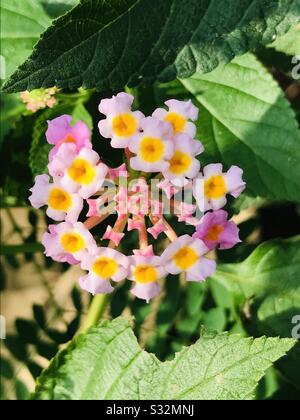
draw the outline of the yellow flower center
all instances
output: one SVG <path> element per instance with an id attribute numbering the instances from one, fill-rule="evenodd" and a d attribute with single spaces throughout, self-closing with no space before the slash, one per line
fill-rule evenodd
<path id="1" fill-rule="evenodd" d="M 179 175 L 185 172 L 187 172 L 190 166 L 192 161 L 191 157 L 187 154 L 177 150 L 169 162 L 170 164 L 169 170 L 173 173 Z"/>
<path id="2" fill-rule="evenodd" d="M 96 173 L 94 168 L 87 160 L 80 158 L 76 158 L 68 169 L 68 174 L 72 180 L 80 184 L 84 184 L 85 185 L 89 184 L 94 180 Z"/>
<path id="3" fill-rule="evenodd" d="M 168 121 L 173 127 L 174 132 L 175 134 L 178 133 L 183 132 L 184 129 L 187 121 L 186 120 L 183 116 L 174 112 L 171 112 L 167 114 L 165 118 L 165 121 Z"/>
<path id="4" fill-rule="evenodd" d="M 157 271 L 153 266 L 149 265 L 140 265 L 135 268 L 134 275 L 136 281 L 143 284 L 157 281 L 158 277 L 158 275 Z"/>
<path id="5" fill-rule="evenodd" d="M 195 251 L 195 250 L 190 247 L 186 246 L 177 251 L 175 255 L 173 256 L 173 260 L 178 267 L 183 270 L 187 270 L 188 269 L 196 263 L 199 259 L 199 257 Z"/>
<path id="6" fill-rule="evenodd" d="M 122 137 L 127 137 L 131 136 L 136 133 L 137 126 L 137 122 L 133 115 L 131 114 L 125 113 L 114 117 L 112 121 L 112 127 L 113 131 L 117 136 Z"/>
<path id="7" fill-rule="evenodd" d="M 93 266 L 93 270 L 95 274 L 104 279 L 108 279 L 110 278 L 116 273 L 117 269 L 117 264 L 112 258 L 104 257 L 100 257 L 94 262 Z"/>
<path id="8" fill-rule="evenodd" d="M 68 211 L 72 204 L 72 200 L 71 195 L 67 192 L 59 188 L 55 187 L 51 189 L 48 199 L 48 203 L 49 207 L 55 210 L 62 211 Z"/>
<path id="9" fill-rule="evenodd" d="M 161 139 L 160 138 L 144 137 L 141 142 L 140 147 L 140 151 L 142 159 L 147 162 L 150 163 L 158 162 L 162 157 L 164 153 L 164 145 Z"/>
<path id="10" fill-rule="evenodd" d="M 73 253 L 80 251 L 85 248 L 85 242 L 81 235 L 77 233 L 66 233 L 61 236 L 60 241 L 63 248 L 66 252 Z"/>
<path id="11" fill-rule="evenodd" d="M 221 225 L 216 225 L 211 227 L 205 237 L 206 240 L 213 241 L 218 241 L 219 236 L 224 230 L 223 226 Z"/>
<path id="12" fill-rule="evenodd" d="M 206 197 L 212 199 L 216 199 L 220 198 L 225 195 L 227 191 L 226 186 L 224 179 L 222 175 L 214 175 L 216 176 L 212 176 L 207 180 L 205 181 L 204 186 L 204 193 Z"/>

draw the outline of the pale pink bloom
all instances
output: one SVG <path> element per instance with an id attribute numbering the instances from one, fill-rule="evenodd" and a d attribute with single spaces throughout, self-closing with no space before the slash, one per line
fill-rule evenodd
<path id="1" fill-rule="evenodd" d="M 169 161 L 169 167 L 164 170 L 163 173 L 164 177 L 169 180 L 173 184 L 178 187 L 182 187 L 188 183 L 188 179 L 192 179 L 196 177 L 199 173 L 200 168 L 200 164 L 199 160 L 194 157 L 200 154 L 204 149 L 200 141 L 193 139 L 186 134 L 177 134 L 174 138 L 173 142 L 174 144 L 174 151 L 173 155 Z"/>
<path id="2" fill-rule="evenodd" d="M 193 121 L 197 120 L 199 111 L 197 107 L 192 104 L 191 100 L 185 101 L 180 101 L 173 99 L 164 102 L 168 107 L 168 111 L 162 108 L 159 108 L 154 111 L 153 116 L 160 119 L 160 120 L 167 121 L 171 123 L 175 134 L 182 133 L 187 133 L 190 137 L 194 137 L 196 133 L 196 125 L 188 121 L 189 119 Z"/>
<path id="3" fill-rule="evenodd" d="M 130 257 L 130 270 L 129 274 L 128 279 L 134 281 L 135 283 L 134 287 L 131 289 L 131 293 L 137 297 L 145 300 L 148 302 L 160 292 L 160 287 L 158 281 L 163 278 L 167 274 L 161 263 L 161 258 L 157 256 L 136 254 Z"/>
<path id="4" fill-rule="evenodd" d="M 209 164 L 203 168 L 203 176 L 201 175 L 196 179 L 203 181 L 203 188 L 195 188 L 196 182 L 194 186 L 194 196 L 200 207 L 200 203 L 204 203 L 204 211 L 211 210 L 209 209 L 216 210 L 221 209 L 227 202 L 226 195 L 229 194 L 236 198 L 238 197 L 245 188 L 245 183 L 242 178 L 243 173 L 242 169 L 236 166 L 231 166 L 227 172 L 223 172 L 223 168 L 222 164 Z"/>
<path id="5" fill-rule="evenodd" d="M 54 146 L 50 152 L 49 157 L 50 162 L 59 149 L 62 144 L 66 143 L 74 145 L 77 153 L 80 149 L 84 147 L 88 148 L 92 148 L 91 139 L 91 134 L 90 130 L 84 122 L 80 121 L 76 122 L 73 126 L 71 125 L 72 117 L 71 115 L 62 115 L 52 120 L 48 120 L 48 128 L 46 132 L 46 138 L 48 142 Z"/>
<path id="6" fill-rule="evenodd" d="M 132 169 L 145 172 L 161 172 L 167 169 L 169 165 L 168 160 L 173 156 L 174 146 L 172 140 L 172 129 L 170 124 L 159 120 L 153 117 L 148 117 L 141 120 L 140 125 L 143 131 L 142 133 L 138 134 L 131 139 L 129 143 L 129 149 L 136 155 L 130 159 L 130 164 Z"/>
<path id="7" fill-rule="evenodd" d="M 83 147 L 77 154 L 76 150 L 72 144 L 63 144 L 58 151 L 48 166 L 49 173 L 56 179 L 59 178 L 62 186 L 72 193 L 77 193 L 85 199 L 89 198 L 98 191 L 100 190 L 104 183 L 108 171 L 108 167 L 100 161 L 99 155 L 91 149 Z"/>
<path id="8" fill-rule="evenodd" d="M 80 260 L 86 252 L 95 252 L 97 248 L 95 240 L 83 223 L 79 222 L 75 223 L 63 222 L 56 225 L 49 225 L 49 232 L 43 233 L 42 242 L 45 248 L 45 255 L 56 261 L 74 263 L 73 261 L 79 262 Z"/>
<path id="9" fill-rule="evenodd" d="M 161 219 L 151 227 L 146 230 L 155 238 L 153 239 L 157 239 L 160 234 L 168 230 L 167 229 L 163 221 Z"/>
<path id="10" fill-rule="evenodd" d="M 117 282 L 124 280 L 128 276 L 129 258 L 117 251 L 110 248 L 100 247 L 94 254 L 85 254 L 81 261 L 81 268 L 90 272 L 78 280 L 82 289 L 94 294 L 103 294 L 112 292 L 113 288 L 110 283 L 110 280 Z"/>
<path id="11" fill-rule="evenodd" d="M 162 258 L 163 264 L 168 273 L 175 275 L 185 271 L 187 280 L 188 281 L 194 281 L 201 282 L 214 273 L 216 269 L 216 262 L 204 256 L 209 250 L 202 240 L 193 238 L 187 234 L 179 237 L 166 248 L 161 257 Z"/>
<path id="12" fill-rule="evenodd" d="M 128 147 L 130 139 L 138 133 L 140 129 L 140 120 L 145 116 L 139 111 L 132 111 L 131 108 L 134 97 L 124 92 L 121 92 L 109 99 L 102 99 L 99 106 L 99 111 L 106 116 L 106 119 L 100 121 L 98 125 L 100 133 L 104 138 L 111 138 L 111 146 L 115 148 L 124 148 Z"/>
<path id="13" fill-rule="evenodd" d="M 109 240 L 113 242 L 116 246 L 118 246 L 124 236 L 124 233 L 116 232 L 113 229 L 110 225 L 108 225 L 105 233 L 102 238 L 102 240 Z"/>
<path id="14" fill-rule="evenodd" d="M 59 181 L 52 183 L 49 182 L 50 179 L 48 175 L 44 174 L 36 177 L 34 186 L 30 190 L 32 194 L 29 198 L 31 205 L 35 208 L 39 208 L 47 205 L 48 207 L 46 213 L 49 217 L 56 221 L 62 221 L 64 220 L 72 223 L 76 222 L 83 207 L 83 199 L 77 194 L 72 194 L 63 187 Z"/>
<path id="15" fill-rule="evenodd" d="M 236 224 L 232 221 L 228 221 L 228 213 L 222 209 L 217 211 L 211 212 L 206 213 L 202 218 L 200 222 L 197 226 L 196 231 L 193 235 L 193 238 L 198 238 L 202 240 L 209 249 L 213 249 L 217 247 L 221 249 L 226 249 L 231 248 L 238 243 L 241 242 L 239 238 L 239 230 Z"/>

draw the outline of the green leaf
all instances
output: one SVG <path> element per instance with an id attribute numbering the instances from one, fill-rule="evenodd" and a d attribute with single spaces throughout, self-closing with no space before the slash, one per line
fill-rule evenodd
<path id="1" fill-rule="evenodd" d="M 218 0 L 184 0 L 156 0 L 155 6 L 151 0 L 117 0 L 112 3 L 102 0 L 83 0 L 79 5 L 57 20 L 43 35 L 31 56 L 17 71 L 5 85 L 6 91 L 11 92 L 55 85 L 63 88 L 92 87 L 102 91 L 121 89 L 127 84 L 136 86 L 140 81 L 171 80 L 177 76 L 188 77 L 196 71 L 209 72 L 222 63 L 230 61 L 234 57 L 263 44 L 270 43 L 274 35 L 286 32 L 290 26 L 297 23 L 300 12 L 299 0 L 228 0 L 222 8 Z"/>
<path id="2" fill-rule="evenodd" d="M 298 24 L 298 26 L 291 28 L 287 33 L 280 37 L 279 37 L 271 44 L 268 46 L 274 48 L 278 51 L 286 54 L 292 56 L 299 55 L 300 53 L 300 27 Z"/>
<path id="3" fill-rule="evenodd" d="M 247 326 L 251 333 L 257 335 L 266 334 L 274 336 L 291 337 L 293 325 L 292 318 L 300 313 L 300 236 L 293 238 L 294 239 L 270 241 L 260 245 L 243 263 L 220 265 L 213 279 L 231 291 L 233 298 L 244 306 L 247 301 L 253 302 L 250 307 L 250 323 L 247 319 Z M 300 387 L 300 367 L 299 363 L 300 353 L 300 343 L 298 343 L 285 361 L 281 363 L 282 371 L 292 382 Z"/>
<path id="4" fill-rule="evenodd" d="M 16 70 L 17 66 L 21 64 L 30 54 L 34 45 L 43 31 L 50 25 L 50 20 L 37 0 L 1 0 L 1 53 L 5 60 L 5 77 L 7 77 Z"/>
<path id="5" fill-rule="evenodd" d="M 111 322 L 105 321 L 100 323 L 98 327 L 93 327 L 85 334 L 79 336 L 56 356 L 38 380 L 34 399 L 64 399 L 68 400 L 103 399 L 250 399 L 257 383 L 274 361 L 283 356 L 294 344 L 295 340 L 274 338 L 244 339 L 238 335 L 220 334 L 206 334 L 195 344 L 179 352 L 173 361 L 162 363 L 154 356 L 141 349 L 127 321 L 118 318 Z"/>
<path id="6" fill-rule="evenodd" d="M 202 159 L 212 162 L 221 161 L 228 165 L 236 164 L 243 168 L 247 188 L 246 193 L 249 195 L 296 201 L 300 202 L 300 190 L 299 186 L 300 172 L 300 135 L 294 113 L 277 84 L 252 54 L 246 54 L 206 75 L 196 74 L 192 77 L 181 81 L 187 90 L 192 93 L 200 108 L 200 117 L 198 121 L 198 136 L 203 142 L 206 149 Z"/>

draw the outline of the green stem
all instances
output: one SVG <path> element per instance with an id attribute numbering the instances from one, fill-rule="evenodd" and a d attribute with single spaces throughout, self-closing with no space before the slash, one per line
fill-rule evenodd
<path id="1" fill-rule="evenodd" d="M 102 316 L 105 310 L 109 300 L 109 295 L 107 294 L 99 294 L 94 296 L 91 303 L 85 320 L 84 323 L 79 332 L 82 333 L 87 331 L 90 327 L 95 325 L 98 323 Z"/>

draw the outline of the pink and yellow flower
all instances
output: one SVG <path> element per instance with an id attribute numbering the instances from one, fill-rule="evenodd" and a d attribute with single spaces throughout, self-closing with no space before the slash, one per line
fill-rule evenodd
<path id="1" fill-rule="evenodd" d="M 174 150 L 174 146 L 172 140 L 172 129 L 170 124 L 159 120 L 153 117 L 148 117 L 141 120 L 140 125 L 143 132 L 132 138 L 129 143 L 129 149 L 136 155 L 130 159 L 130 164 L 133 170 L 148 172 L 164 172 L 169 166 L 168 160 L 172 157 Z"/>
<path id="2" fill-rule="evenodd" d="M 202 240 L 194 238 L 188 235 L 184 235 L 179 237 L 166 248 L 161 257 L 165 268 L 169 273 L 175 275 L 185 271 L 187 277 L 187 281 L 196 281 L 201 282 L 214 273 L 216 268 L 216 264 L 214 260 L 205 257 L 209 250 Z"/>
<path id="3" fill-rule="evenodd" d="M 69 143 L 75 145 L 76 152 L 79 152 L 81 148 L 85 147 L 92 149 L 91 138 L 91 134 L 90 130 L 85 123 L 81 121 L 77 121 L 72 127 L 71 122 L 73 117 L 69 115 L 62 115 L 54 119 L 48 121 L 48 128 L 46 132 L 46 138 L 49 144 L 54 145 L 49 155 L 50 162 L 59 149 L 61 145 L 65 143 Z"/>
<path id="4" fill-rule="evenodd" d="M 226 195 L 229 194 L 236 198 L 238 197 L 245 188 L 245 183 L 242 178 L 243 173 L 242 169 L 236 166 L 231 166 L 227 172 L 223 173 L 223 168 L 222 164 L 209 164 L 203 168 L 203 175 L 198 178 L 203 181 L 203 188 L 194 189 L 194 194 L 198 203 L 204 203 L 204 211 L 211 210 L 209 209 L 216 210 L 221 209 L 227 202 Z"/>
<path id="5" fill-rule="evenodd" d="M 130 257 L 130 271 L 128 279 L 134 281 L 135 283 L 134 287 L 131 289 L 131 293 L 137 297 L 145 300 L 148 302 L 160 292 L 160 287 L 158 283 L 159 280 L 166 276 L 167 272 L 163 267 L 160 256 L 136 254 Z"/>
<path id="6" fill-rule="evenodd" d="M 109 293 L 113 291 L 113 287 L 111 285 L 110 280 L 117 282 L 124 280 L 127 277 L 128 273 L 129 262 L 128 257 L 117 251 L 110 248 L 100 247 L 92 254 L 85 254 L 81 260 L 81 267 L 85 270 L 89 270 L 88 274 L 80 278 L 79 282 L 82 289 L 94 294 Z"/>
<path id="7" fill-rule="evenodd" d="M 90 197 L 101 189 L 108 171 L 108 167 L 100 161 L 99 155 L 94 151 L 88 148 L 82 148 L 77 154 L 75 147 L 71 144 L 63 144 L 58 151 L 48 166 L 49 173 L 56 179 L 60 180 L 62 186 L 72 193 L 76 193 L 86 199 Z"/>
<path id="8" fill-rule="evenodd" d="M 188 183 L 188 179 L 192 179 L 196 177 L 199 173 L 200 168 L 200 164 L 199 160 L 194 157 L 198 155 L 203 152 L 204 148 L 200 141 L 192 139 L 188 135 L 184 134 L 179 134 L 174 137 L 174 151 L 173 155 L 169 161 L 169 166 L 163 173 L 164 177 L 172 182 L 175 186 L 182 187 Z"/>
<path id="9" fill-rule="evenodd" d="M 239 230 L 236 224 L 232 221 L 228 221 L 228 213 L 223 210 L 216 210 L 218 211 L 208 212 L 202 217 L 200 223 L 196 226 L 196 231 L 193 235 L 193 238 L 197 238 L 202 240 L 209 249 L 213 249 L 217 247 L 221 249 L 227 249 L 231 248 L 240 242 L 239 235 Z"/>
<path id="10" fill-rule="evenodd" d="M 134 97 L 124 92 L 122 92 L 109 99 L 104 99 L 100 102 L 99 111 L 106 116 L 106 119 L 100 121 L 98 125 L 100 133 L 103 137 L 111 139 L 111 146 L 115 148 L 124 148 L 128 147 L 130 139 L 138 133 L 140 128 L 140 120 L 145 116 L 139 111 L 132 111 L 131 108 Z"/>
<path id="11" fill-rule="evenodd" d="M 52 258 L 54 261 L 67 262 L 71 263 L 72 260 L 78 263 L 87 251 L 88 252 L 92 253 L 96 251 L 97 247 L 95 240 L 87 228 L 80 222 L 75 223 L 63 222 L 56 225 L 49 225 L 49 232 L 44 233 L 42 240 L 42 243 L 45 248 L 45 255 Z"/>
<path id="12" fill-rule="evenodd" d="M 72 223 L 76 222 L 83 207 L 83 199 L 77 194 L 71 193 L 64 188 L 59 181 L 50 184 L 50 179 L 48 175 L 44 174 L 36 177 L 35 180 L 35 184 L 30 190 L 32 194 L 29 198 L 31 205 L 35 208 L 39 208 L 47 205 L 48 207 L 46 213 L 49 217 L 56 221 L 66 221 Z"/>
<path id="13" fill-rule="evenodd" d="M 189 119 L 193 121 L 197 120 L 198 116 L 198 108 L 192 104 L 191 100 L 185 101 L 180 101 L 173 99 L 164 102 L 168 107 L 168 111 L 162 108 L 156 109 L 152 115 L 160 120 L 169 122 L 172 126 L 174 134 L 185 133 L 189 135 L 192 139 L 196 133 L 196 128 L 195 124 L 191 123 Z"/>

